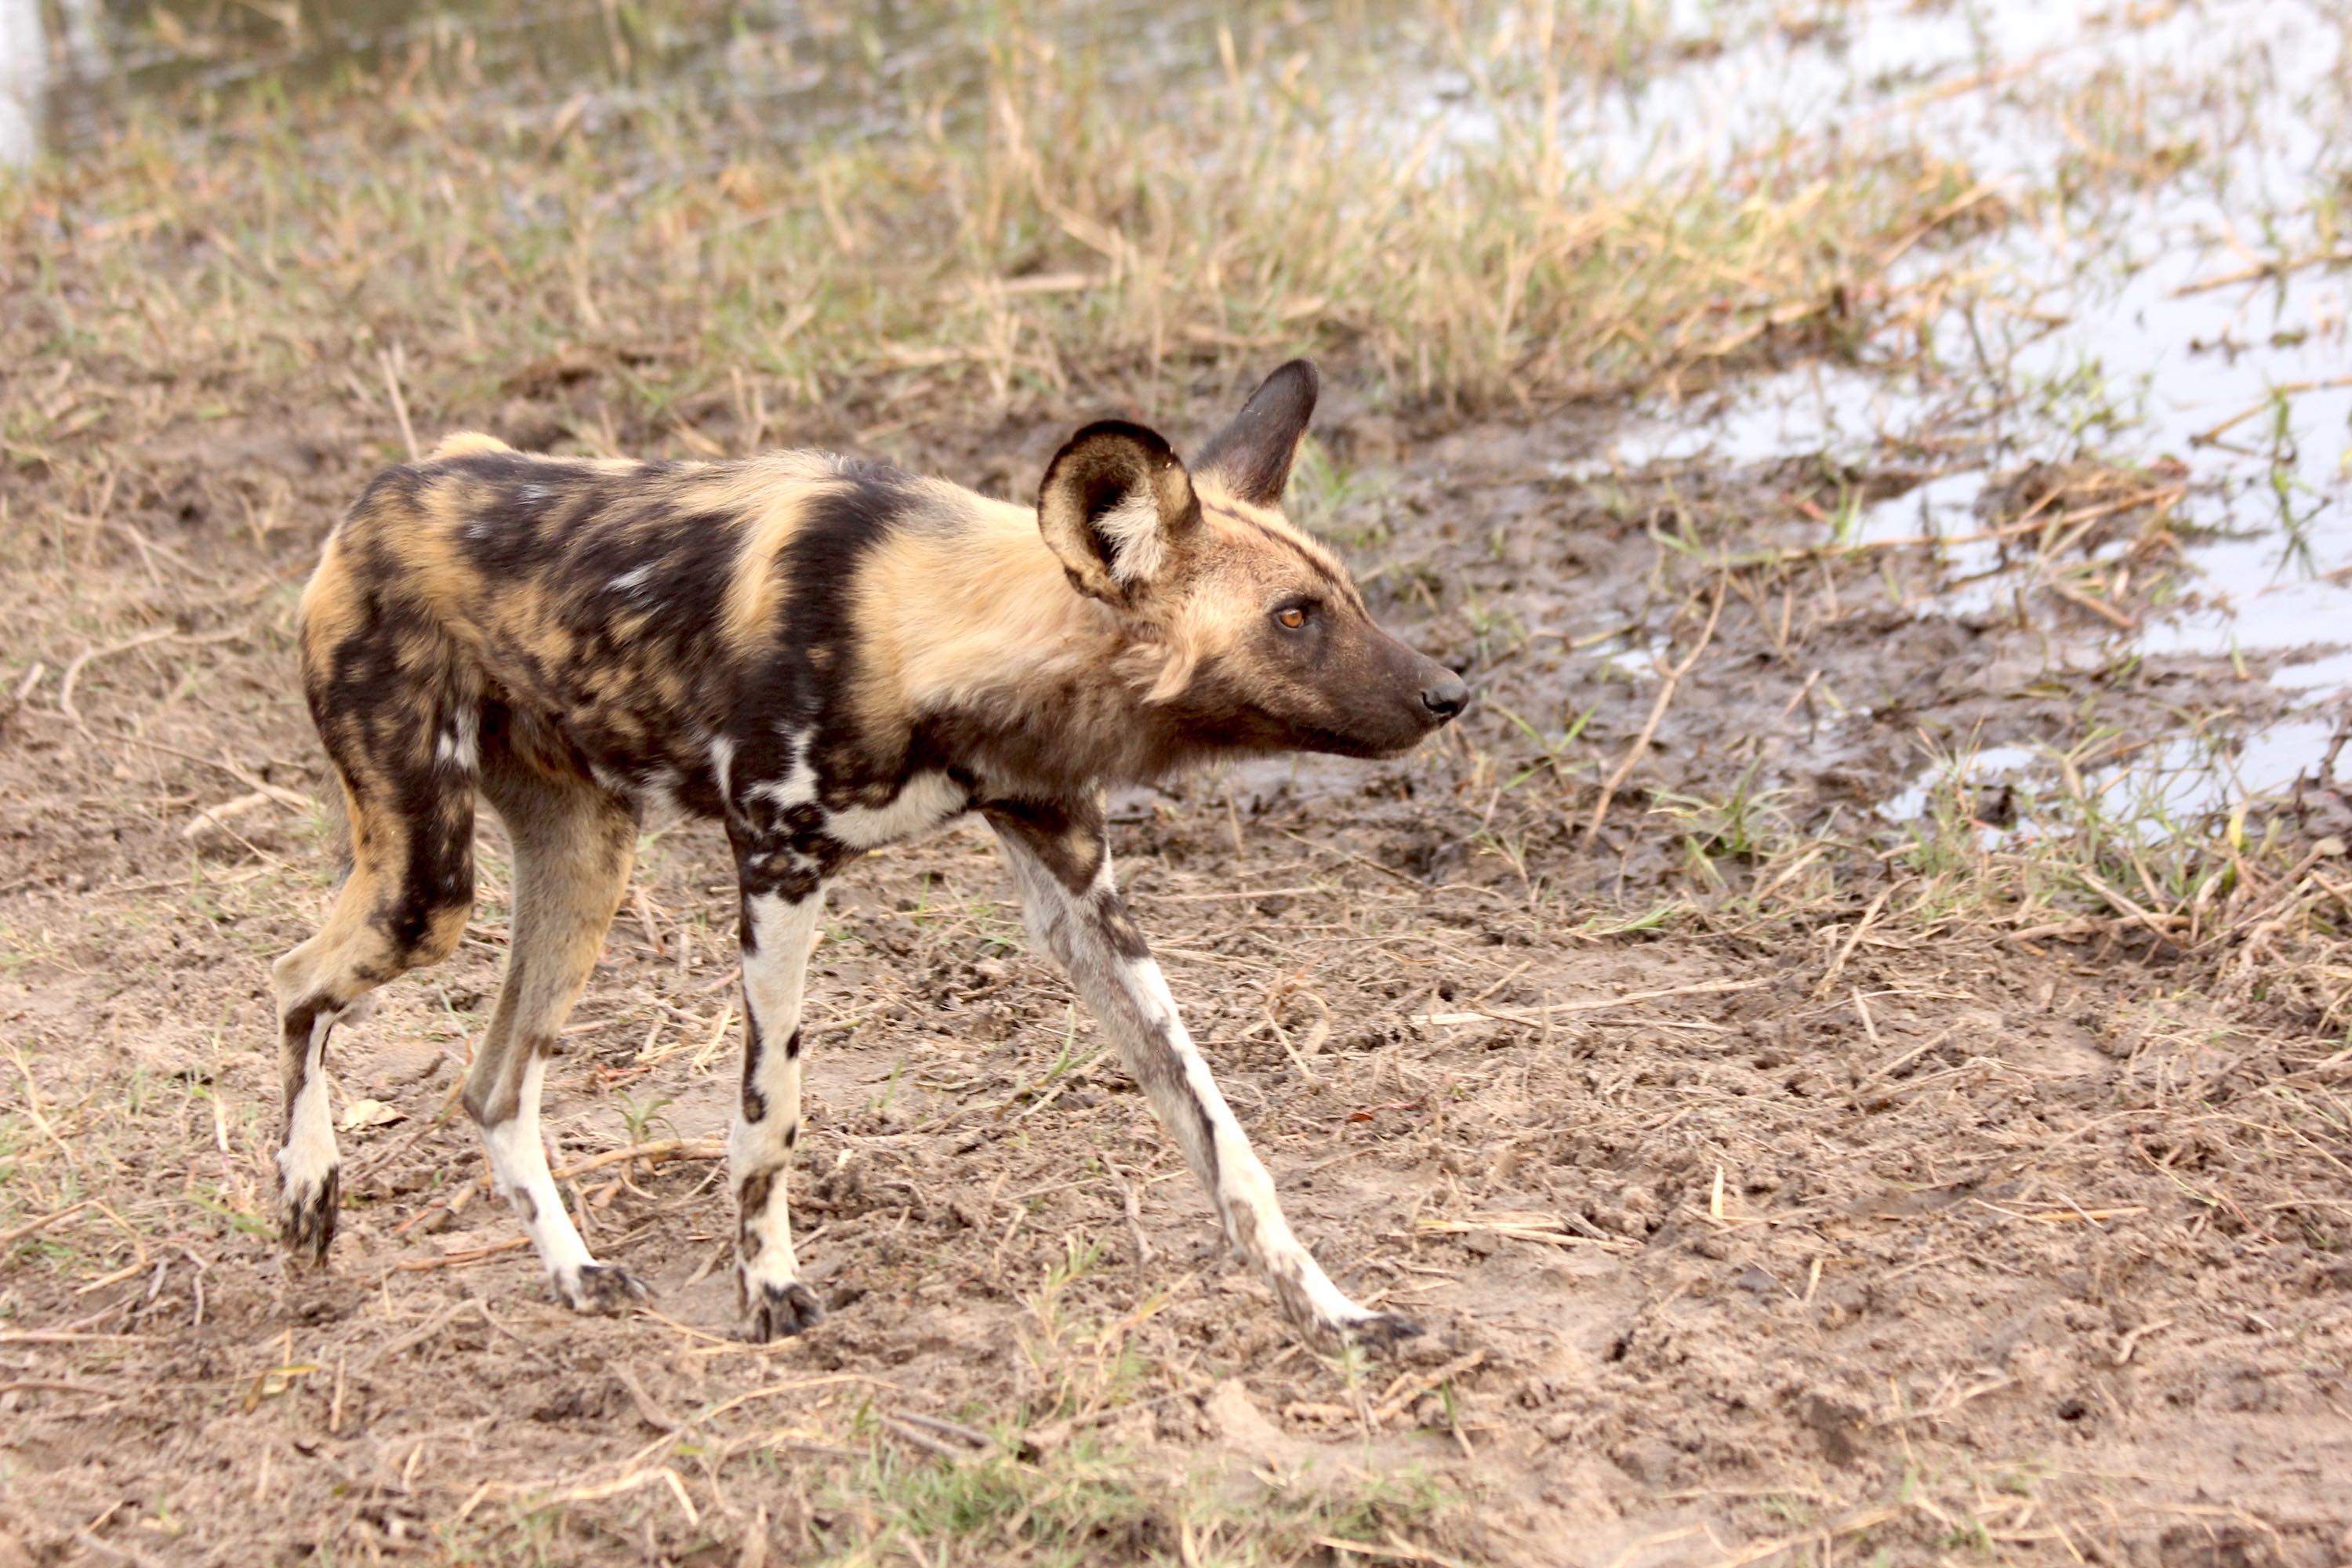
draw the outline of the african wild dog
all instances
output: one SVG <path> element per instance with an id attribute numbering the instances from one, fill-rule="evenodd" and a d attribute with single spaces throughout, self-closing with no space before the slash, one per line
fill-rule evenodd
<path id="1" fill-rule="evenodd" d="M 477 793 L 504 819 L 514 850 L 510 960 L 462 1099 L 559 1294 L 582 1310 L 622 1307 L 644 1288 L 587 1251 L 552 1182 L 537 1123 L 543 1073 L 625 890 L 645 797 L 662 794 L 725 826 L 740 877 L 746 1052 L 728 1161 L 739 1210 L 737 1283 L 751 1338 L 795 1334 L 822 1315 L 794 1261 L 785 1172 L 801 1131 L 802 986 L 826 882 L 862 853 L 977 810 L 992 826 L 1017 876 L 1033 939 L 1062 963 L 1209 1192 L 1227 1236 L 1313 1338 L 1384 1342 L 1417 1331 L 1345 1297 L 1292 1236 L 1267 1174 L 1214 1084 L 1110 875 L 1102 789 L 1217 756 L 1297 749 L 1375 758 L 1406 751 L 1464 708 L 1461 679 L 1376 628 L 1345 569 L 1276 510 L 1317 395 L 1316 373 L 1302 361 L 1276 370 L 1188 470 L 1159 435 L 1126 422 L 1087 426 L 1051 459 L 1034 510 L 882 467 L 797 451 L 717 464 L 574 460 L 521 454 L 484 435 L 453 436 L 427 459 L 381 473 L 331 537 L 300 605 L 300 648 L 308 703 L 347 797 L 352 865 L 322 930 L 276 963 L 287 1128 L 279 1154 L 288 1247 L 322 1263 L 336 1227 L 339 1162 L 321 1066 L 330 1028 L 372 987 L 454 951 L 470 912 Z"/>

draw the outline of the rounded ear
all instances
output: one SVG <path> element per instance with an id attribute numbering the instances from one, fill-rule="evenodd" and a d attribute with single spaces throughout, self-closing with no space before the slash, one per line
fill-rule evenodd
<path id="1" fill-rule="evenodd" d="M 1194 465 L 1205 477 L 1213 474 L 1238 500 L 1262 507 L 1277 507 L 1317 402 L 1320 381 L 1313 363 L 1302 358 L 1285 363 L 1265 379 L 1238 415 L 1203 447 Z"/>
<path id="2" fill-rule="evenodd" d="M 1122 605 L 1167 571 L 1176 546 L 1199 522 L 1199 510 L 1189 474 L 1165 439 L 1147 428 L 1119 421 L 1103 421 L 1083 428 L 1062 447 L 1049 464 L 1041 486 L 1038 505 L 1040 530 L 1078 593 Z"/>

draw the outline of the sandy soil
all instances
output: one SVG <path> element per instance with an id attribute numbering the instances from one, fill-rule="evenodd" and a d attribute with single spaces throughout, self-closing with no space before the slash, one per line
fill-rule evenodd
<path id="1" fill-rule="evenodd" d="M 2101 661 L 2095 625 L 2056 612 L 2024 626 L 1894 608 L 1877 575 L 1818 574 L 1725 606 L 1645 758 L 1588 843 L 1594 775 L 1639 732 L 1657 689 L 1575 643 L 1622 625 L 1682 659 L 1711 605 L 1654 534 L 1664 493 L 1768 542 L 1803 537 L 1804 477 L 1642 472 L 1603 486 L 1554 476 L 1589 444 L 1575 423 L 1414 429 L 1337 409 L 1333 449 L 1387 480 L 1342 511 L 1385 614 L 1480 673 L 1484 708 L 1442 748 L 1394 766 L 1274 763 L 1121 798 L 1118 854 L 1184 1006 L 1306 1237 L 1345 1286 L 1430 1328 L 1399 1364 L 1338 1364 L 1304 1352 L 1215 1243 L 1205 1203 L 1055 974 L 1021 949 L 1009 882 L 977 829 L 874 857 L 839 886 L 813 975 L 812 1131 L 793 1194 L 802 1252 L 832 1313 L 814 1335 L 771 1348 L 732 1342 L 728 1201 L 712 1158 L 733 1068 L 732 898 L 712 830 L 659 823 L 551 1088 L 550 1132 L 594 1245 L 656 1286 L 653 1310 L 625 1321 L 576 1320 L 551 1303 L 453 1097 L 502 960 L 504 859 L 486 829 L 482 904 L 457 959 L 394 987 L 336 1049 L 346 1205 L 331 1278 L 290 1274 L 268 1236 L 274 1105 L 266 968 L 326 907 L 325 827 L 285 800 L 323 788 L 287 653 L 291 597 L 332 514 L 380 458 L 307 409 L 184 426 L 126 452 L 110 500 L 25 488 L 55 537 L 10 570 L 4 611 L 47 668 L 0 716 L 0 1022 L 14 1109 L 0 1157 L 0 1563 L 503 1561 L 761 1563 L 814 1558 L 1570 1563 L 1609 1568 L 1854 1560 L 2325 1565 L 2352 1559 L 2352 1174 L 2344 1049 L 2291 985 L 2206 994 L 2212 970 L 2122 921 L 2022 935 L 1964 909 L 1920 910 L 1868 807 L 1917 769 L 1919 736 L 2016 739 L 2064 728 L 2095 690 L 2105 721 L 2161 732 L 2188 708 L 2261 703 L 2260 672 Z M 1696 866 L 1666 796 L 1723 791 L 1761 759 L 1783 841 Z M 896 453 L 972 481 L 1024 488 L 1055 428 L 914 433 Z M 1591 710 L 1557 777 L 1505 710 L 1547 737 Z M 2302 828 L 2340 832 L 2344 803 L 2321 792 Z M 670 1158 L 593 1163 L 604 1152 L 675 1140 Z M 224 824 L 190 828 L 200 809 L 250 796 Z"/>

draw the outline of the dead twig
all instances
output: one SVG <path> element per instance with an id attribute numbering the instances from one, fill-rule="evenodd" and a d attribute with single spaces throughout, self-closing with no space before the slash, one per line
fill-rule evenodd
<path id="1" fill-rule="evenodd" d="M 480 1247 L 449 1253 L 436 1258 L 399 1260 L 391 1265 L 388 1273 L 416 1273 L 466 1266 L 530 1246 L 530 1237 L 523 1236 Z"/>
<path id="2" fill-rule="evenodd" d="M 928 1414 L 907 1411 L 894 1411 L 889 1414 L 894 1419 L 920 1426 L 943 1435 L 958 1438 L 979 1449 L 987 1449 L 996 1447 L 995 1440 L 988 1434 L 967 1425 Z"/>
<path id="3" fill-rule="evenodd" d="M 58 701 L 58 711 L 79 727 L 88 729 L 88 721 L 76 707 L 73 699 L 75 686 L 83 669 L 92 663 L 159 642 L 180 637 L 183 634 L 175 628 L 154 629 L 115 644 L 86 649 L 68 663 L 61 678 Z"/>
<path id="4" fill-rule="evenodd" d="M 180 831 L 183 840 L 194 840 L 213 829 L 225 829 L 228 819 L 271 803 L 273 796 L 268 792 L 257 790 L 201 809 Z"/>
<path id="5" fill-rule="evenodd" d="M 2095 614 L 2124 631 L 2137 631 L 2140 625 L 2137 617 L 2055 578 L 2046 578 L 2042 584 L 2049 591 L 2071 604 Z"/>
<path id="6" fill-rule="evenodd" d="M 1825 998 L 1831 994 L 1840 974 L 1864 934 L 1886 902 L 1893 889 L 1889 888 L 1880 891 L 1866 907 L 1856 925 L 1834 955 L 1814 994 L 1817 1000 Z"/>
<path id="7" fill-rule="evenodd" d="M 19 1225 L 0 1235 L 0 1248 L 4 1248 L 64 1220 L 90 1206 L 94 1200 L 84 1199 L 64 1208 Z"/>
<path id="8" fill-rule="evenodd" d="M 414 1328 L 351 1369 L 363 1377 L 371 1368 L 425 1342 L 467 1311 L 486 1311 L 480 1301 L 467 1298 L 436 1312 L 421 1328 Z M 530 1237 L 519 1237 L 523 1241 L 530 1241 Z"/>
<path id="9" fill-rule="evenodd" d="M 2168 912 L 2160 916 L 2153 913 L 2107 884 L 2085 867 L 2077 872 L 2089 888 L 2162 942 L 2180 945 L 2169 928 L 2173 923 L 2189 924 L 2188 917 Z"/>
<path id="10" fill-rule="evenodd" d="M 1729 994 L 1756 989 L 1770 984 L 1769 978 L 1740 981 L 1720 981 L 1551 1004 L 1531 1009 L 1496 1008 L 1480 1006 L 1468 1011 L 1410 1016 L 1409 1023 L 1443 1026 L 1490 1020 L 1538 1025 L 1551 1017 L 1601 1011 L 1633 1003 L 1693 995 Z"/>
<path id="11" fill-rule="evenodd" d="M 2352 265 L 2352 253 L 2334 251 L 2316 251 L 2298 257 L 2263 261 L 2225 273 L 2189 282 L 2176 289 L 2169 297 L 2178 299 L 2233 285 L 2279 277 L 2313 266 L 2333 266 Z"/>
<path id="12" fill-rule="evenodd" d="M 884 1418 L 884 1426 L 904 1441 L 935 1456 L 952 1460 L 967 1457 L 967 1451 L 950 1445 L 927 1434 L 901 1416 L 888 1415 Z"/>
<path id="13" fill-rule="evenodd" d="M 1382 1425 L 1402 1412 L 1421 1395 L 1478 1366 L 1486 1360 L 1486 1351 L 1476 1349 L 1424 1373 L 1400 1374 L 1384 1392 L 1372 1415 L 1373 1425 Z"/>
<path id="14" fill-rule="evenodd" d="M 1584 832 L 1584 845 L 1588 849 L 1595 842 L 1617 791 L 1644 756 L 1682 679 L 1690 672 L 1712 639 L 1727 596 L 1723 579 L 1717 579 L 1707 620 L 1692 651 L 1665 674 L 1646 721 L 1604 784 Z"/>
<path id="15" fill-rule="evenodd" d="M 399 374 L 404 355 L 396 344 L 392 348 L 379 351 L 378 357 L 392 405 L 411 462 L 420 462 L 422 456 L 402 390 Z"/>
<path id="16" fill-rule="evenodd" d="M 1337 1553 L 1386 1560 L 1438 1564 L 1442 1568 L 1466 1568 L 1460 1561 L 1415 1546 L 1391 1532 L 1384 1543 L 1375 1543 L 1332 1536 L 1313 1537 L 1314 1542 Z"/>
<path id="17" fill-rule="evenodd" d="M 2191 446 L 2213 445 L 2227 431 L 2274 406 L 2279 399 L 2309 392 L 2336 389 L 2352 384 L 2352 375 L 2284 382 L 2273 387 L 2265 397 L 2215 425 L 2190 437 Z"/>
<path id="18" fill-rule="evenodd" d="M 1712 1564 L 1710 1568 L 1744 1568 L 1815 1541 L 1823 1541 L 1868 1530 L 1899 1518 L 1904 1510 L 1901 1507 L 1885 1507 L 1851 1515 L 1843 1521 L 1825 1528 L 1759 1542 Z"/>
<path id="19" fill-rule="evenodd" d="M 0 1383 L 0 1394 L 26 1392 L 49 1392 L 83 1394 L 96 1396 L 117 1396 L 121 1391 L 60 1380 L 37 1379 L 24 1379 Z"/>

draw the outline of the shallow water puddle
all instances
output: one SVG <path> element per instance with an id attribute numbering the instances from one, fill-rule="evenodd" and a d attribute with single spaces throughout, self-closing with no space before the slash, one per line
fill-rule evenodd
<path id="1" fill-rule="evenodd" d="M 2044 832 L 2053 808 L 2063 816 L 2059 831 L 2073 831 L 2090 810 L 2137 842 L 2151 843 L 2242 803 L 2278 803 L 2304 785 L 2352 783 L 2341 752 L 2332 752 L 2336 727 L 2327 716 L 2305 715 L 2207 735 L 2183 735 L 2079 771 L 2081 795 L 2072 796 L 2063 760 L 2050 749 L 2002 744 L 1933 763 L 1874 807 L 1880 819 L 1899 825 L 1936 815 L 1939 799 L 1956 803 L 1974 824 L 1977 842 L 1985 850 L 2012 846 Z"/>
<path id="2" fill-rule="evenodd" d="M 2105 632 L 2116 656 L 2273 657 L 2276 686 L 2315 714 L 2246 737 L 2234 771 L 2168 764 L 2158 772 L 2213 781 L 2168 801 L 2217 801 L 2282 787 L 2321 757 L 2352 676 L 2352 363 L 2337 154 L 2352 120 L 2346 16 L 2303 0 L 2128 9 L 1996 2 L 1923 9 L 1895 3 L 1853 5 L 1817 31 L 1768 25 L 1590 105 L 1582 124 L 1604 159 L 1732 163 L 1812 138 L 1912 144 L 1960 161 L 2015 217 L 1958 246 L 1917 246 L 1895 268 L 1902 283 L 1972 270 L 1980 282 L 1920 322 L 1930 353 L 1901 365 L 1801 367 L 1646 414 L 1581 472 L 1706 459 L 1758 467 L 1816 456 L 1866 475 L 1890 466 L 1927 472 L 1926 482 L 1836 521 L 1850 542 L 1951 538 L 1923 613 L 1990 616 L 2038 563 L 1984 538 L 1987 480 L 2040 460 L 2167 465 L 2187 568 L 2178 594 L 2136 627 Z M 1906 816 L 1925 804 L 1916 784 L 1881 808 Z M 2126 540 L 2074 562 L 2115 564 Z"/>

